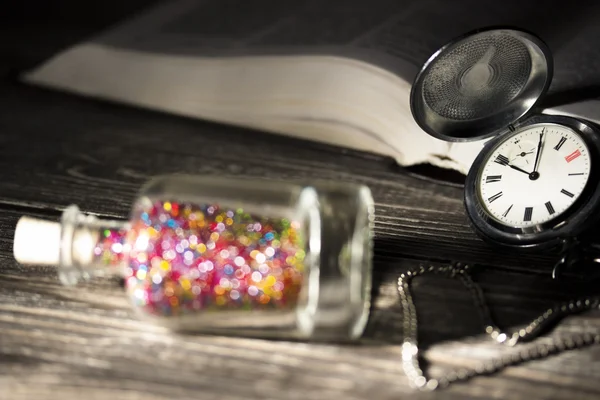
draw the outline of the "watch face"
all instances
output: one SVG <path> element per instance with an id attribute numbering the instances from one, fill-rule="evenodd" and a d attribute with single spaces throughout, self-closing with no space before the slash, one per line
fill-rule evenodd
<path id="1" fill-rule="evenodd" d="M 493 220 L 502 225 L 517 228 L 528 228 L 548 223 L 554 220 L 560 221 L 560 217 L 575 204 L 582 194 L 590 177 L 591 165 L 591 156 L 585 141 L 578 132 L 568 127 L 551 123 L 542 123 L 529 126 L 508 135 L 492 149 L 479 168 L 480 172 L 476 184 L 476 192 L 485 212 Z"/>

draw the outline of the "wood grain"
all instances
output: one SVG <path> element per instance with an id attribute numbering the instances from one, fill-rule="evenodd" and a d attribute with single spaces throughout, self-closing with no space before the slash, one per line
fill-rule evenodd
<path id="1" fill-rule="evenodd" d="M 464 215 L 461 188 L 420 179 L 377 156 L 247 130 L 182 119 L 14 85 L 5 85 L 0 92 L 4 110 L 0 117 L 0 399 L 54 398 L 237 399 L 312 399 L 483 398 L 599 398 L 600 348 L 592 347 L 511 368 L 495 376 L 477 379 L 436 394 L 417 393 L 409 387 L 400 366 L 401 314 L 394 285 L 399 273 L 422 263 L 450 260 L 478 263 L 475 278 L 482 285 L 495 315 L 503 326 L 518 326 L 555 302 L 586 294 L 599 294 L 595 282 L 574 274 L 557 283 L 548 276 L 554 258 L 549 254 L 540 257 L 500 251 L 485 244 L 474 235 Z M 24 268 L 15 263 L 12 256 L 12 236 L 17 218 L 23 214 L 57 218 L 64 207 L 75 202 L 85 211 L 108 217 L 124 218 L 140 184 L 154 174 L 175 172 L 240 176 L 263 179 L 331 179 L 366 183 L 376 199 L 376 245 L 373 313 L 361 344 L 351 346 L 328 343 L 307 343 L 196 335 L 177 335 L 139 320 L 127 305 L 119 281 L 94 281 L 78 287 L 61 287 L 52 268 Z M 434 376 L 457 366 L 465 367 L 512 350 L 497 345 L 482 337 L 482 327 L 468 293 L 457 282 L 438 277 L 423 277 L 414 281 L 421 328 L 419 332 Z M 600 333 L 600 313 L 594 312 L 569 318 L 541 341 L 577 333 Z"/>

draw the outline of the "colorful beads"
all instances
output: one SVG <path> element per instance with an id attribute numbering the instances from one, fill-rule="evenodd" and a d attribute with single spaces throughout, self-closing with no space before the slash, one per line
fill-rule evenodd
<path id="1" fill-rule="evenodd" d="M 159 315 L 179 315 L 203 310 L 222 309 L 286 309 L 295 307 L 303 280 L 305 252 L 301 226 L 298 222 L 282 218 L 266 218 L 248 213 L 241 209 L 222 209 L 216 204 L 200 205 L 165 201 L 137 207 L 126 242 L 130 246 L 128 267 L 126 271 L 126 284 L 128 292 L 136 305 L 145 308 L 148 313 Z"/>
<path id="2" fill-rule="evenodd" d="M 110 228 L 108 227 L 101 230 L 97 241 L 94 248 L 94 259 L 93 264 L 114 266 L 119 265 L 126 259 L 130 250 L 130 246 L 126 243 L 125 238 L 127 231 L 121 227 L 117 228 Z"/>

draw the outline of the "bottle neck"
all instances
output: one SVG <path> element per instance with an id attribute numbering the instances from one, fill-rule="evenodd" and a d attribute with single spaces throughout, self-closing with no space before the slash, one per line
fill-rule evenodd
<path id="1" fill-rule="evenodd" d="M 99 276 L 122 276 L 125 265 L 125 258 L 129 251 L 126 244 L 125 237 L 129 229 L 128 223 L 124 221 L 98 219 L 94 216 L 82 214 L 76 206 L 70 206 L 64 211 L 61 221 L 60 252 L 59 257 L 59 277 L 64 284 L 73 285 L 80 281 Z"/>

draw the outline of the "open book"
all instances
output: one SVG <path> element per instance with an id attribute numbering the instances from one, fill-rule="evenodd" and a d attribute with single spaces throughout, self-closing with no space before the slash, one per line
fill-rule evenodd
<path id="1" fill-rule="evenodd" d="M 522 18 L 535 10 L 519 0 L 495 1 L 467 0 L 460 3 L 438 0 L 298 1 L 270 0 L 175 0 L 162 3 L 86 41 L 64 51 L 22 77 L 26 82 L 191 117 L 254 128 L 391 156 L 404 166 L 426 163 L 466 173 L 484 143 L 447 143 L 429 136 L 418 127 L 411 114 L 409 100 L 411 84 L 420 67 L 432 52 L 453 38 L 470 30 L 490 25 L 518 23 L 515 14 Z M 560 85 L 571 79 L 555 65 Z"/>

